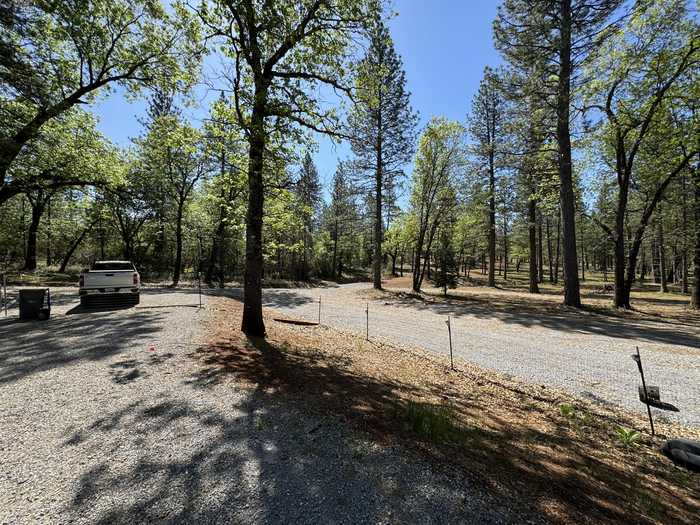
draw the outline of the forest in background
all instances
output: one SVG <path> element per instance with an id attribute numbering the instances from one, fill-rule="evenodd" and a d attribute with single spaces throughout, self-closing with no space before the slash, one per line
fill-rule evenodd
<path id="1" fill-rule="evenodd" d="M 593 270 L 611 281 L 614 306 L 629 308 L 633 285 L 651 280 L 663 291 L 674 285 L 700 308 L 700 138 L 700 40 L 696 7 L 685 0 L 636 1 L 608 0 L 504 0 L 494 21 L 493 36 L 505 64 L 486 68 L 476 97 L 464 103 L 463 123 L 435 116 L 420 130 L 401 62 L 386 24 L 391 9 L 377 0 L 207 1 L 191 5 L 129 0 L 3 2 L 0 16 L 0 252 L 4 271 L 76 272 L 96 259 L 132 259 L 145 278 L 178 284 L 200 270 L 207 284 L 245 283 L 244 332 L 263 334 L 260 297 L 261 279 L 349 279 L 368 274 L 379 289 L 382 275 L 411 273 L 414 291 L 429 281 L 446 290 L 476 272 L 484 272 L 491 287 L 515 272 L 528 270 L 530 292 L 537 293 L 543 281 L 563 285 L 565 305 L 580 306 L 580 282 Z M 140 135 L 122 149 L 100 134 L 88 105 L 113 93 L 115 85 L 149 100 Z M 185 118 L 193 86 L 202 83 L 201 61 L 215 53 L 223 65 L 213 88 L 218 93 L 201 125 Z M 349 142 L 353 154 L 339 162 L 325 197 L 313 156 L 319 133 Z M 329 104 L 320 89 L 337 95 L 337 104 Z"/>

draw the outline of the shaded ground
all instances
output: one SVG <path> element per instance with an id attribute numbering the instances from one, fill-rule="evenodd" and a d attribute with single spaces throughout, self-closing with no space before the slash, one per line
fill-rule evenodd
<path id="1" fill-rule="evenodd" d="M 0 352 L 0 523 L 345 523 L 437 523 L 452 522 L 515 523 L 540 521 L 515 502 L 501 501 L 461 469 L 428 461 L 419 453 L 396 443 L 377 442 L 364 432 L 347 428 L 343 416 L 317 412 L 282 395 L 263 381 L 238 380 L 198 360 L 213 326 L 238 326 L 240 315 L 210 298 L 204 309 L 192 308 L 197 296 L 188 290 L 144 290 L 140 308 L 95 311 L 78 309 L 75 289 L 58 290 L 52 318 L 44 323 L 0 320 L 1 347 Z M 387 386 L 367 377 L 364 383 L 375 391 Z M 275 364 L 263 359 L 261 366 Z"/>
<path id="2" fill-rule="evenodd" d="M 639 443 L 626 446 L 616 437 L 620 426 L 644 431 L 645 419 L 607 409 L 556 390 L 526 385 L 459 361 L 457 373 L 449 370 L 449 362 L 422 352 L 366 340 L 322 326 L 289 324 L 267 319 L 267 340 L 248 339 L 214 319 L 210 331 L 211 344 L 202 346 L 195 354 L 204 366 L 200 379 L 204 384 L 247 385 L 276 399 L 287 399 L 310 412 L 338 415 L 355 427 L 371 433 L 380 443 L 405 445 L 439 461 L 457 466 L 474 482 L 485 485 L 501 500 L 529 507 L 554 522 L 694 523 L 700 509 L 698 477 L 673 466 L 658 450 L 663 438 L 680 434 L 700 435 L 673 425 L 659 424 L 659 438 L 642 437 Z M 219 298 L 219 319 L 240 318 L 240 305 Z"/>
<path id="3" fill-rule="evenodd" d="M 608 307 L 609 297 L 599 295 L 586 301 L 593 305 L 584 311 L 561 306 L 561 297 L 552 290 L 535 297 L 517 290 L 492 290 L 481 287 L 462 288 L 443 298 L 434 289 L 420 295 L 408 293 L 406 280 L 388 280 L 386 292 L 373 292 L 368 284 L 345 285 L 335 288 L 292 290 L 264 290 L 266 305 L 308 321 L 318 320 L 318 299 L 322 301 L 322 323 L 366 333 L 368 316 L 370 337 L 416 346 L 441 354 L 449 353 L 448 331 L 445 322 L 450 315 L 454 354 L 465 360 L 536 383 L 561 387 L 577 395 L 643 412 L 645 408 L 637 398 L 637 386 L 640 381 L 636 365 L 630 357 L 639 345 L 649 383 L 661 386 L 662 400 L 679 408 L 679 412 L 655 411 L 655 416 L 700 427 L 700 320 L 677 303 L 678 297 L 659 298 L 652 294 L 637 303 L 642 311 L 625 314 L 613 312 Z M 653 301 L 666 301 L 660 311 Z"/>

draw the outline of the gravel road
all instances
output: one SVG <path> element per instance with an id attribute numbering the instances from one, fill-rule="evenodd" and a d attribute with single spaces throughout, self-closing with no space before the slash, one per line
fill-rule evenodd
<path id="1" fill-rule="evenodd" d="M 280 400 L 263 390 L 241 389 L 229 378 L 206 375 L 189 355 L 204 339 L 200 324 L 212 311 L 194 308 L 198 296 L 183 290 L 145 290 L 139 308 L 84 312 L 76 306 L 75 290 L 57 291 L 52 318 L 44 323 L 0 319 L 0 523 L 439 523 L 521 523 L 529 519 L 513 510 L 513 502 L 500 500 L 449 467 L 436 466 L 407 450 L 376 444 L 341 424 Z"/>
<path id="2" fill-rule="evenodd" d="M 632 321 L 575 311 L 546 316 L 491 309 L 489 305 L 455 301 L 419 303 L 412 299 L 391 298 L 366 302 L 360 294 L 371 285 L 362 283 L 315 289 L 282 289 L 264 290 L 265 305 L 308 320 L 318 319 L 318 301 L 321 297 L 322 323 L 365 333 L 368 307 L 370 337 L 378 337 L 440 353 L 449 353 L 446 317 L 451 316 L 454 353 L 462 359 L 535 383 L 559 387 L 577 395 L 643 412 L 647 409 L 638 399 L 637 385 L 641 383 L 636 365 L 630 356 L 639 345 L 645 369 L 647 383 L 660 386 L 662 400 L 679 408 L 679 412 L 653 409 L 655 417 L 673 420 L 692 426 L 700 426 L 700 327 L 659 322 Z"/>

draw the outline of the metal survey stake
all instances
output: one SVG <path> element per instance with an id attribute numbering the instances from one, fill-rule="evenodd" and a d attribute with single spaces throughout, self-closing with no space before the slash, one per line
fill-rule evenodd
<path id="1" fill-rule="evenodd" d="M 446 322 L 448 329 L 449 346 L 450 350 L 450 355 L 451 369 L 454 370 L 453 357 L 453 350 L 451 332 L 451 327 L 450 316 L 448 315 Z"/>
<path id="2" fill-rule="evenodd" d="M 655 432 L 652 415 L 649 402 L 649 394 L 647 390 L 643 368 L 639 351 L 639 347 L 636 347 L 636 355 L 632 355 L 633 360 L 636 362 L 640 373 L 642 382 L 642 386 L 644 393 L 644 397 L 643 401 L 646 405 L 651 429 L 652 436 L 655 436 Z"/>

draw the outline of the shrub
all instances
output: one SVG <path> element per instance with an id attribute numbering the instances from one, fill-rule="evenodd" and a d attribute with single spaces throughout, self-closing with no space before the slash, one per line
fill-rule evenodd
<path id="1" fill-rule="evenodd" d="M 467 438 L 466 433 L 466 429 L 457 421 L 452 408 L 445 405 L 438 405 L 409 401 L 405 409 L 404 417 L 410 429 L 416 433 L 423 436 L 432 442 L 439 443 L 463 443 Z"/>
<path id="2" fill-rule="evenodd" d="M 618 426 L 615 431 L 619 442 L 626 447 L 630 447 L 636 445 L 641 437 L 640 433 L 632 429 L 627 429 L 621 426 Z"/>

